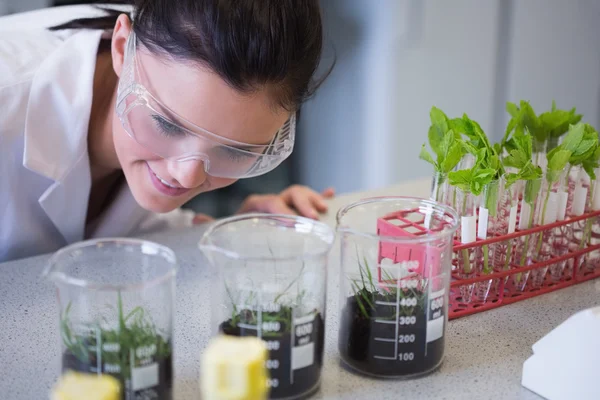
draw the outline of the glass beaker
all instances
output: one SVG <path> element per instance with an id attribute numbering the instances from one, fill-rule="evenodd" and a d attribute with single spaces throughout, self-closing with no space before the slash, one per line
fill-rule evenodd
<path id="1" fill-rule="evenodd" d="M 52 256 L 44 272 L 45 276 L 56 285 L 60 315 L 59 325 L 61 341 L 62 372 L 72 370 L 87 373 L 112 375 L 120 380 L 122 399 L 172 398 L 173 325 L 176 261 L 173 251 L 155 243 L 135 239 L 113 238 L 79 242 L 61 249 Z"/>
<path id="2" fill-rule="evenodd" d="M 458 214 L 451 208 L 433 201 L 409 197 L 383 197 L 365 199 L 341 209 L 337 215 L 337 230 L 341 243 L 340 307 L 339 350 L 343 361 L 353 369 L 368 375 L 382 377 L 413 377 L 429 373 L 437 368 L 443 361 L 454 234 L 459 224 Z"/>
<path id="3" fill-rule="evenodd" d="M 224 334 L 238 336 L 256 336 L 264 340 L 269 351 L 267 366 L 269 373 L 269 399 L 295 399 L 315 392 L 319 389 L 323 361 L 325 310 L 327 277 L 327 258 L 335 237 L 334 231 L 325 224 L 302 217 L 267 214 L 247 214 L 227 218 L 213 224 L 202 237 L 199 246 L 209 262 L 212 273 L 211 298 L 213 302 L 211 306 L 213 334 Z"/>

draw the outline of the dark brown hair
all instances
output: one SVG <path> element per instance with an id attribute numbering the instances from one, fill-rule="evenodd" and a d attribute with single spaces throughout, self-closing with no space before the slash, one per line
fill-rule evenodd
<path id="1" fill-rule="evenodd" d="M 129 4 L 133 6 L 133 29 L 139 41 L 156 55 L 167 54 L 176 59 L 186 62 L 198 62 L 208 67 L 234 88 L 245 93 L 267 86 L 274 88 L 279 105 L 293 111 L 313 93 L 331 71 L 333 64 L 324 77 L 317 82 L 313 77 L 321 58 L 323 43 L 323 32 L 319 0 L 142 0 L 118 1 L 102 0 L 101 3 Z M 101 17 L 77 19 L 50 29 L 113 29 L 117 19 L 121 12 L 110 8 L 103 8 L 107 15 Z"/>

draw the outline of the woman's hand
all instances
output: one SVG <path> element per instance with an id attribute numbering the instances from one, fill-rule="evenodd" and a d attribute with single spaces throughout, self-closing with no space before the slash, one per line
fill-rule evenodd
<path id="1" fill-rule="evenodd" d="M 195 225 L 212 222 L 214 221 L 214 218 L 208 215 L 204 214 L 196 214 L 192 221 L 193 224 Z"/>
<path id="2" fill-rule="evenodd" d="M 333 188 L 328 188 L 320 194 L 305 186 L 297 185 L 293 185 L 278 194 L 256 195 L 249 196 L 244 202 L 237 213 L 259 212 L 275 214 L 298 215 L 314 219 L 319 219 L 319 214 L 327 212 L 327 205 L 324 199 L 329 199 L 333 197 L 335 193 Z"/>

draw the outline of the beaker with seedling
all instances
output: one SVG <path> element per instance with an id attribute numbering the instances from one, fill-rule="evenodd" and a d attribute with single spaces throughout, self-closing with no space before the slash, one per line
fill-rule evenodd
<path id="1" fill-rule="evenodd" d="M 176 262 L 175 254 L 168 248 L 152 242 L 134 239 L 117 238 L 85 241 L 65 247 L 52 256 L 43 274 L 56 285 L 59 304 L 62 372 L 75 371 L 94 374 L 107 374 L 120 380 L 122 399 L 172 398 L 173 366 L 173 326 Z"/>
<path id="2" fill-rule="evenodd" d="M 381 377 L 414 377 L 433 371 L 443 362 L 453 244 L 453 237 L 459 223 L 458 214 L 451 208 L 434 201 L 408 197 L 365 198 L 342 209 L 337 213 L 337 229 L 341 245 L 340 305 L 339 349 L 342 360 L 351 368 L 363 374 Z"/>
<path id="3" fill-rule="evenodd" d="M 296 399 L 315 392 L 319 389 L 323 361 L 325 310 L 327 277 L 327 258 L 335 237 L 334 231 L 323 223 L 302 217 L 264 214 L 247 214 L 228 218 L 213 224 L 202 237 L 199 246 L 209 263 L 212 277 L 211 296 L 211 320 L 214 334 L 261 337 L 266 344 L 270 354 L 266 364 L 269 373 L 270 399 Z"/>

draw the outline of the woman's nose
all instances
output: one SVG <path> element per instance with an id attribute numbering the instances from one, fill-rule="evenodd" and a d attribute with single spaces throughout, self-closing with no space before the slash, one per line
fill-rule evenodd
<path id="1" fill-rule="evenodd" d="M 192 160 L 180 161 L 168 161 L 168 170 L 172 177 L 176 179 L 181 186 L 188 189 L 196 188 L 202 185 L 206 181 L 207 177 L 203 160 L 190 159 Z"/>

